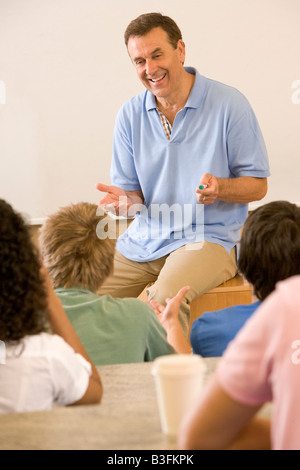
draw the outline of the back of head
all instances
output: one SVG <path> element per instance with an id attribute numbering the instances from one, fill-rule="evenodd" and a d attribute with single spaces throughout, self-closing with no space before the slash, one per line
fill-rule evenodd
<path id="1" fill-rule="evenodd" d="M 300 274 L 300 209 L 297 205 L 284 201 L 276 201 L 264 205 L 250 213 L 245 223 L 241 239 L 239 262 L 238 261 L 239 269 L 253 286 L 255 295 L 261 300 L 264 300 L 275 288 L 277 282 L 288 278 L 294 275 Z"/>
<path id="2" fill-rule="evenodd" d="M 96 292 L 104 281 L 112 271 L 115 247 L 115 240 L 109 239 L 99 239 L 96 231 L 100 218 L 97 214 L 97 205 L 83 202 L 62 208 L 57 212 L 49 217 L 41 229 L 40 238 L 40 246 L 45 266 L 48 270 L 53 283 L 54 287 L 68 288 L 75 287 L 87 289 Z"/>
<path id="3" fill-rule="evenodd" d="M 40 264 L 37 252 L 31 241 L 29 233 L 21 216 L 13 210 L 13 208 L 3 200 L 0 200 L 0 338 L 4 341 L 17 341 L 28 335 L 38 334 L 47 329 L 47 299 L 40 271 Z"/>
<path id="4" fill-rule="evenodd" d="M 152 29 L 160 27 L 162 29 L 168 34 L 169 41 L 172 46 L 176 49 L 179 40 L 182 40 L 182 35 L 180 30 L 176 23 L 169 17 L 163 15 L 159 13 L 146 13 L 148 14 L 143 14 L 131 21 L 126 30 L 124 34 L 124 38 L 126 46 L 127 46 L 130 37 L 143 36 L 149 33 Z"/>

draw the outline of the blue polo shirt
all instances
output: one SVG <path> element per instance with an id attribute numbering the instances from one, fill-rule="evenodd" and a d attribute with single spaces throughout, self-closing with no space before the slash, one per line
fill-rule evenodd
<path id="1" fill-rule="evenodd" d="M 141 190 L 144 197 L 144 204 L 126 232 L 118 239 L 117 248 L 123 255 L 131 260 L 145 262 L 159 258 L 190 242 L 205 240 L 222 245 L 228 252 L 238 243 L 240 230 L 248 214 L 248 204 L 229 203 L 217 200 L 214 204 L 205 206 L 197 203 L 195 192 L 203 173 L 210 173 L 218 177 L 229 178 L 248 176 L 265 178 L 270 175 L 266 148 L 257 120 L 247 100 L 238 90 L 200 75 L 195 69 L 185 68 L 190 73 L 195 74 L 195 82 L 185 107 L 178 112 L 174 121 L 170 141 L 166 136 L 157 111 L 155 97 L 147 90 L 128 101 L 121 108 L 117 116 L 114 135 L 111 174 L 112 184 L 127 191 Z"/>

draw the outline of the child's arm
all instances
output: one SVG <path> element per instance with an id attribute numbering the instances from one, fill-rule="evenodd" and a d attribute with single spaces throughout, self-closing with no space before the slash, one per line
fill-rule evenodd
<path id="1" fill-rule="evenodd" d="M 83 397 L 73 405 L 100 403 L 101 401 L 103 391 L 100 377 L 95 366 L 89 357 L 71 324 L 62 306 L 61 302 L 54 292 L 50 278 L 47 270 L 43 265 L 41 270 L 44 281 L 48 298 L 49 320 L 52 333 L 60 336 L 73 348 L 75 352 L 80 354 L 91 364 L 92 370 L 92 374 L 90 377 L 88 387 Z"/>
<path id="2" fill-rule="evenodd" d="M 226 449 L 245 450 L 270 450 L 270 421 L 255 415 L 261 406 L 255 406 L 245 405 L 236 401 L 227 394 L 220 384 L 216 375 L 214 375 L 205 388 L 198 402 L 183 420 L 179 434 L 179 449 L 189 450 L 193 449 L 202 450 L 222 450 Z"/>
<path id="3" fill-rule="evenodd" d="M 166 299 L 167 304 L 166 307 L 153 300 L 150 301 L 150 305 L 156 314 L 160 322 L 165 329 L 167 333 L 167 339 L 168 341 L 178 353 L 185 354 L 191 354 L 192 350 L 190 345 L 183 333 L 178 317 L 179 309 L 185 295 L 190 288 L 187 286 L 179 290 L 176 296 L 171 299 Z"/>

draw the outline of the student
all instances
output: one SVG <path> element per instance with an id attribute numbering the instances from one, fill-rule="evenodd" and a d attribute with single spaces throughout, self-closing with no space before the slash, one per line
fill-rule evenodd
<path id="1" fill-rule="evenodd" d="M 247 320 L 274 289 L 277 282 L 283 280 L 300 273 L 299 261 L 297 257 L 297 251 L 299 247 L 299 240 L 294 236 L 300 229 L 300 208 L 286 201 L 276 201 L 264 205 L 250 213 L 245 223 L 241 239 L 240 251 L 238 264 L 239 270 L 253 287 L 257 301 L 248 305 L 239 305 L 212 312 L 206 312 L 193 322 L 190 337 L 190 341 L 194 352 L 205 357 L 212 357 L 221 356 L 229 343 Z"/>
<path id="2" fill-rule="evenodd" d="M 112 271 L 116 241 L 109 238 L 101 239 L 97 236 L 97 227 L 102 219 L 97 214 L 97 205 L 82 202 L 62 208 L 47 219 L 41 230 L 40 239 L 40 245 L 45 265 L 49 271 L 56 293 L 62 302 L 64 309 L 83 344 L 90 356 L 97 365 L 135 362 L 152 361 L 158 356 L 175 352 L 174 348 L 168 343 L 166 331 L 161 325 L 150 307 L 144 302 L 135 298 L 120 299 L 105 295 L 100 297 L 97 292 L 104 281 Z"/>
<path id="3" fill-rule="evenodd" d="M 251 212 L 246 221 L 241 240 L 239 263 L 240 270 L 254 287 L 254 292 L 259 301 L 249 305 L 234 306 L 218 311 L 205 313 L 193 323 L 191 330 L 190 341 L 194 353 L 204 356 L 218 357 L 222 355 L 228 344 L 256 310 L 260 304 L 275 288 L 277 282 L 288 278 L 294 275 L 300 274 L 299 248 L 300 218 L 300 207 L 285 201 L 276 201 L 264 205 Z M 168 299 L 166 307 L 153 300 L 149 303 L 158 316 L 169 336 L 173 335 L 172 342 L 181 345 L 181 351 L 189 352 L 189 344 L 183 336 L 178 319 L 179 302 L 183 291 L 188 292 L 188 286 L 181 289 L 173 299 Z"/>
<path id="4" fill-rule="evenodd" d="M 206 387 L 197 405 L 184 419 L 179 434 L 179 449 L 249 449 L 300 450 L 300 415 L 299 410 L 300 368 L 300 349 L 299 345 L 300 317 L 299 313 L 300 297 L 300 276 L 295 276 L 287 280 L 280 282 L 273 293 L 267 298 L 248 321 L 228 347 L 221 359 L 215 375 Z M 272 402 L 272 416 L 271 421 L 255 415 L 265 402 Z M 294 231 L 294 237 L 298 239 L 298 250 L 294 252 L 300 263 L 300 228 Z"/>
<path id="5" fill-rule="evenodd" d="M 0 365 L 0 413 L 26 412 L 51 409 L 53 403 L 60 406 L 99 403 L 102 396 L 102 386 L 98 373 L 79 340 L 66 316 L 59 300 L 54 293 L 47 271 L 40 263 L 23 220 L 5 200 L 0 200 L 0 338 L 5 344 L 6 353 L 5 364 Z"/>

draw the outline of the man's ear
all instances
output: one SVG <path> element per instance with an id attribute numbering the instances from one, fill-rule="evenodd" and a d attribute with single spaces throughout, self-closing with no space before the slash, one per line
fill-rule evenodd
<path id="1" fill-rule="evenodd" d="M 177 48 L 179 52 L 180 55 L 179 55 L 181 63 L 184 64 L 185 58 L 185 44 L 181 39 L 179 40 L 178 41 Z"/>

